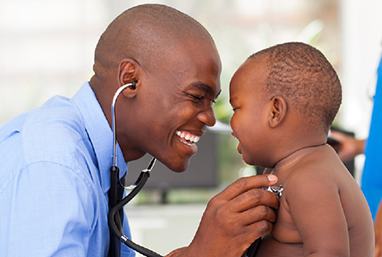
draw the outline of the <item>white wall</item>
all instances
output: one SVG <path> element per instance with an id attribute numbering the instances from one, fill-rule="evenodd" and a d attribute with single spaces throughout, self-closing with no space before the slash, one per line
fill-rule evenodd
<path id="1" fill-rule="evenodd" d="M 11 118 L 29 109 L 39 106 L 49 98 L 57 94 L 71 97 L 85 81 L 89 79 L 92 73 L 93 53 L 99 37 L 109 21 L 102 0 L 35 0 L 31 1 L 25 0 L 0 0 L 0 125 Z"/>
<path id="2" fill-rule="evenodd" d="M 342 56 L 343 60 L 341 76 L 343 87 L 343 101 L 341 121 L 344 127 L 355 132 L 358 137 L 362 138 L 367 136 L 371 116 L 372 102 L 371 98 L 375 90 L 375 76 L 378 64 L 381 57 L 382 33 L 382 1 L 378 0 L 342 0 L 341 5 L 342 49 L 343 53 Z"/>
<path id="3" fill-rule="evenodd" d="M 129 219 L 133 241 L 138 244 L 153 250 L 161 255 L 165 255 L 175 249 L 186 246 L 190 244 L 196 232 L 206 205 L 174 205 L 162 206 L 158 205 L 156 206 L 131 206 L 125 208 L 125 212 Z M 144 256 L 137 253 L 137 257 Z"/>

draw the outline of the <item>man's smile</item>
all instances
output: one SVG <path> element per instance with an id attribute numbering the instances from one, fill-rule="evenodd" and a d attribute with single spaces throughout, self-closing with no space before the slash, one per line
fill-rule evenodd
<path id="1" fill-rule="evenodd" d="M 176 133 L 178 140 L 187 145 L 192 146 L 199 141 L 200 137 L 189 132 L 185 131 L 181 131 L 177 130 Z"/>

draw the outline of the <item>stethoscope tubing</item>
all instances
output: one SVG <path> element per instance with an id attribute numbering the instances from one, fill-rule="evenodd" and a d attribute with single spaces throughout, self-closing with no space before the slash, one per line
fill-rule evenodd
<path id="1" fill-rule="evenodd" d="M 141 172 L 139 179 L 140 181 L 128 195 L 120 201 L 113 207 L 109 210 L 108 219 L 109 226 L 113 233 L 119 237 L 122 243 L 144 255 L 148 257 L 163 257 L 156 253 L 151 250 L 137 244 L 133 242 L 125 236 L 124 236 L 122 231 L 119 230 L 116 223 L 115 216 L 118 215 L 120 209 L 134 198 L 144 186 L 146 182 L 149 177 L 149 172 Z M 119 167 L 113 167 L 118 168 Z"/>
<path id="2" fill-rule="evenodd" d="M 123 234 L 123 227 L 120 218 L 117 214 L 119 214 L 119 210 L 136 196 L 145 184 L 150 175 L 150 172 L 154 165 L 156 160 L 155 158 L 152 158 L 147 168 L 143 170 L 140 174 L 136 182 L 132 186 L 126 187 L 121 184 L 124 188 L 128 188 L 132 190 L 126 197 L 119 201 L 118 202 L 117 195 L 117 190 L 114 192 L 112 192 L 112 199 L 108 199 L 112 204 L 108 214 L 108 220 L 109 228 L 120 240 L 124 244 L 138 252 L 148 257 L 164 257 L 151 250 L 137 244 L 133 242 L 129 239 Z M 135 82 L 124 85 L 117 90 L 113 98 L 111 107 L 112 117 L 113 145 L 112 165 L 110 169 L 111 180 L 111 188 L 117 189 L 118 184 L 119 180 L 119 169 L 117 165 L 116 137 L 115 122 L 115 105 L 117 98 L 122 91 L 127 87 L 135 85 L 136 82 Z"/>

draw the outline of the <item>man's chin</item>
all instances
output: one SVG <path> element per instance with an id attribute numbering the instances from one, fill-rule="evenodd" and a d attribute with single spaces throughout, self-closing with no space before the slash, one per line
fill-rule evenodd
<path id="1" fill-rule="evenodd" d="M 188 166 L 188 162 L 187 161 L 187 165 L 183 165 L 174 167 L 168 167 L 169 169 L 177 173 L 180 173 L 185 172 L 189 165 Z"/>
<path id="2" fill-rule="evenodd" d="M 185 159 L 187 160 L 179 160 L 178 162 L 174 162 L 170 160 L 169 162 L 161 162 L 166 166 L 171 170 L 177 173 L 181 173 L 185 171 L 188 167 L 189 166 L 190 158 Z"/>

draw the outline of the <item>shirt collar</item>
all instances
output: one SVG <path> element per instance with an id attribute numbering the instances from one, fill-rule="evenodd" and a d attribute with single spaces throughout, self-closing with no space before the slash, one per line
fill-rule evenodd
<path id="1" fill-rule="evenodd" d="M 105 194 L 110 189 L 110 168 L 112 164 L 113 144 L 113 134 L 111 129 L 100 105 L 89 83 L 85 82 L 80 89 L 72 99 L 82 114 L 85 125 L 85 128 L 88 134 L 94 150 L 100 175 L 101 186 Z M 120 170 L 120 177 L 123 177 L 127 171 L 127 164 L 124 160 L 123 154 L 117 142 L 117 164 Z"/>

